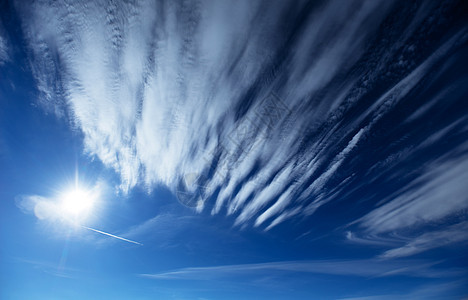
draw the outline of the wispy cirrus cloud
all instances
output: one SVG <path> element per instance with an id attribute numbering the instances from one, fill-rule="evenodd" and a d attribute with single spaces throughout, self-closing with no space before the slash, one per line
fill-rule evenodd
<path id="1" fill-rule="evenodd" d="M 373 259 L 366 259 L 362 260 L 339 260 L 295 261 L 283 261 L 279 262 L 233 265 L 216 266 L 210 267 L 196 267 L 179 269 L 170 271 L 151 274 L 140 274 L 140 276 L 156 279 L 199 280 L 209 280 L 215 278 L 250 275 L 257 275 L 267 272 L 271 275 L 276 272 L 283 273 L 293 273 L 300 272 L 304 273 L 327 274 L 349 276 L 372 277 L 399 276 L 407 276 L 427 278 L 436 278 L 458 276 L 464 272 L 460 270 L 439 270 L 433 267 L 436 263 L 431 263 L 419 261 L 389 261 Z"/>
<path id="2" fill-rule="evenodd" d="M 7 61 L 9 60 L 8 49 L 8 47 L 6 41 L 2 35 L 0 33 L 0 65 L 2 65 Z"/>
<path id="3" fill-rule="evenodd" d="M 5 34 L 2 24 L 0 22 L 0 66 L 1 66 L 6 62 L 10 60 L 10 52 L 11 52 L 10 48 L 9 43 Z"/>
<path id="4" fill-rule="evenodd" d="M 462 210 L 468 208 L 468 200 L 464 183 L 468 181 L 468 161 L 464 155 L 455 159 L 451 159 L 447 157 L 441 159 L 427 166 L 426 172 L 419 176 L 414 181 L 396 194 L 391 200 L 362 217 L 358 222 L 371 233 L 382 233 L 413 226 L 422 225 L 428 222 L 435 221 Z M 463 152 L 467 149 L 467 143 L 458 151 Z"/>
<path id="5" fill-rule="evenodd" d="M 396 142 L 404 139 L 407 129 L 405 123 L 431 113 L 431 109 L 420 110 L 417 104 L 402 110 L 401 103 L 422 103 L 422 94 L 435 102 L 434 107 L 441 103 L 440 97 L 424 94 L 421 83 L 439 78 L 445 69 L 455 64 L 454 54 L 467 39 L 466 29 L 449 30 L 435 47 L 428 49 L 421 42 L 433 25 L 425 20 L 428 15 L 439 15 L 455 9 L 451 3 L 443 9 L 433 3 L 405 9 L 405 5 L 381 1 L 331 1 L 323 4 L 243 1 L 234 4 L 215 1 L 155 3 L 151 1 L 111 4 L 99 1 L 84 5 L 79 0 L 64 6 L 46 1 L 25 4 L 18 1 L 16 5 L 22 16 L 23 27 L 29 47 L 29 57 L 44 107 L 69 118 L 73 126 L 83 133 L 85 151 L 116 171 L 121 177 L 121 189 L 125 192 L 138 185 L 151 189 L 161 183 L 194 199 L 183 199 L 199 211 L 208 210 L 213 214 L 234 215 L 236 225 L 252 224 L 268 230 L 290 218 L 311 215 L 319 208 L 336 200 L 355 186 L 363 185 L 363 176 L 353 176 L 371 164 L 373 172 L 381 172 L 391 162 L 405 160 L 394 153 L 369 157 L 365 152 L 383 137 Z M 434 197 L 417 201 L 397 219 L 389 217 L 376 221 L 392 204 L 370 213 L 361 220 L 365 226 L 380 222 L 378 228 L 405 227 L 407 219 L 425 215 L 414 213 L 420 205 L 434 206 Z M 401 122 L 393 126 L 400 134 L 387 133 L 381 126 L 396 116 Z M 463 200 L 454 200 L 445 207 L 446 215 L 464 206 Z M 436 184 L 463 173 L 461 168 L 432 182 Z M 419 153 L 414 144 L 410 141 L 405 145 L 409 153 Z M 187 174 L 197 174 L 188 186 Z M 430 136 L 429 131 L 419 131 L 420 137 Z M 467 190 L 458 186 L 455 197 Z M 458 94 L 462 82 L 454 88 Z M 400 20 L 412 18 L 408 24 Z M 446 30 L 441 20 L 440 30 Z"/>
<path id="6" fill-rule="evenodd" d="M 381 300 L 402 299 L 406 299 L 410 300 L 417 299 L 442 299 L 447 298 L 447 295 L 453 295 L 454 298 L 457 298 L 463 295 L 463 287 L 466 286 L 466 280 L 456 280 L 443 283 L 432 284 L 428 285 L 423 285 L 413 288 L 413 290 L 407 293 L 403 294 L 400 293 L 380 295 L 364 296 L 341 298 L 339 300 Z"/>
<path id="7" fill-rule="evenodd" d="M 459 242 L 468 241 L 468 222 L 463 222 L 458 224 L 450 226 L 443 230 L 428 232 L 416 237 L 403 246 L 385 251 L 380 257 L 387 259 L 409 256 L 435 248 L 448 245 Z"/>
<path id="8" fill-rule="evenodd" d="M 455 149 L 430 163 L 410 182 L 386 198 L 381 200 L 378 206 L 362 217 L 351 224 L 358 224 L 360 228 L 355 230 L 360 233 L 347 232 L 347 240 L 355 243 L 391 247 L 380 255 L 381 258 L 389 259 L 414 255 L 432 249 L 466 241 L 468 240 L 467 229 L 467 222 L 462 212 L 468 208 L 468 200 L 464 183 L 468 180 L 468 167 L 466 153 L 468 144 L 464 143 Z M 460 124 L 452 124 L 429 137 L 429 142 L 422 143 L 420 147 L 425 144 L 432 145 L 432 140 L 444 137 L 441 133 Z M 468 129 L 462 125 L 458 129 L 463 131 Z M 449 218 L 451 222 L 445 222 Z"/>
<path id="9" fill-rule="evenodd" d="M 65 265 L 65 261 L 61 260 L 60 262 L 52 262 L 44 261 L 14 257 L 13 260 L 15 263 L 22 264 L 26 264 L 32 266 L 32 267 L 41 271 L 46 274 L 53 276 L 65 278 L 76 278 L 85 273 L 85 270 Z"/>
<path id="10" fill-rule="evenodd" d="M 424 166 L 421 170 L 412 175 L 412 179 L 383 199 L 373 209 L 349 225 L 357 225 L 355 231 L 348 231 L 345 238 L 349 241 L 358 244 L 379 246 L 388 248 L 379 257 L 389 259 L 414 255 L 432 249 L 450 245 L 468 240 L 466 232 L 466 219 L 463 213 L 468 207 L 468 200 L 464 183 L 468 180 L 468 167 L 466 153 L 468 143 L 461 143 L 460 145 Z M 447 136 L 447 131 L 453 131 L 452 134 L 459 135 L 468 129 L 463 123 L 461 119 L 432 134 L 416 148 L 433 146 L 435 141 Z M 406 152 L 407 159 L 413 159 Z"/>
<path id="11" fill-rule="evenodd" d="M 192 223 L 196 220 L 196 216 L 179 216 L 168 213 L 160 214 L 141 223 L 129 228 L 123 232 L 119 233 L 120 236 L 134 240 L 138 240 L 144 243 L 149 243 L 155 239 L 157 247 L 166 248 L 173 247 L 181 242 L 179 236 L 182 232 L 187 232 L 187 228 L 193 227 Z M 185 238 L 185 242 L 189 239 Z"/>

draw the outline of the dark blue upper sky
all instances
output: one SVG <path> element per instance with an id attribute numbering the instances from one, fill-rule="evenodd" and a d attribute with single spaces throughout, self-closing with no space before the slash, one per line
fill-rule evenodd
<path id="1" fill-rule="evenodd" d="M 2 1 L 0 5 L 0 281 L 0 299 L 462 299 L 467 296 L 468 238 L 468 6 L 462 1 L 333 1 L 136 1 L 128 3 L 117 1 Z"/>

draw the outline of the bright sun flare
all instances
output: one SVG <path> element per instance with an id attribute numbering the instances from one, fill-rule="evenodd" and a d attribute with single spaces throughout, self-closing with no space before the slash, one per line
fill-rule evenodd
<path id="1" fill-rule="evenodd" d="M 85 218 L 91 212 L 94 207 L 96 200 L 96 195 L 91 191 L 76 188 L 65 193 L 62 198 L 60 209 L 63 215 L 67 218 L 76 220 Z"/>

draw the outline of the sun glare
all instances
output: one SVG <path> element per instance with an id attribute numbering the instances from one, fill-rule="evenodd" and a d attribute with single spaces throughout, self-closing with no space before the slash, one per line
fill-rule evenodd
<path id="1" fill-rule="evenodd" d="M 81 220 L 87 217 L 92 211 L 95 205 L 96 199 L 96 195 L 92 191 L 84 190 L 79 188 L 75 188 L 63 194 L 61 201 L 60 209 L 63 216 L 67 219 L 75 221 Z"/>

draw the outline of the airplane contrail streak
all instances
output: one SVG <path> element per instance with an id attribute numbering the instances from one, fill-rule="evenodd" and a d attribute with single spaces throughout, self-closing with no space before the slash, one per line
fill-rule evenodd
<path id="1" fill-rule="evenodd" d="M 143 244 L 138 242 L 134 241 L 121 237 L 105 232 L 92 228 L 85 226 L 81 225 L 81 227 L 82 227 L 89 230 L 102 234 L 108 236 L 124 241 L 131 243 L 132 243 L 143 246 Z"/>

